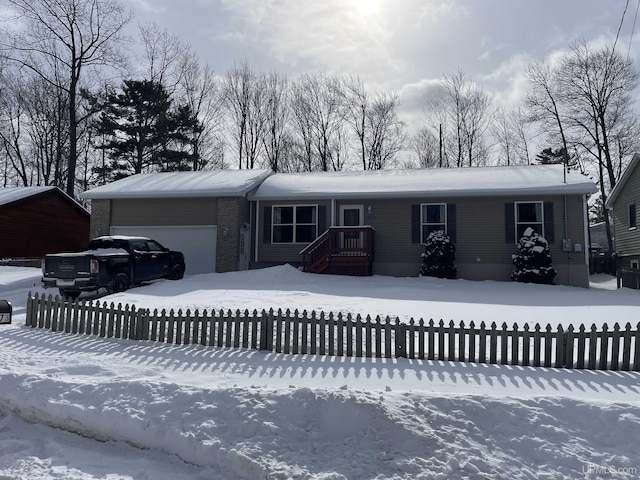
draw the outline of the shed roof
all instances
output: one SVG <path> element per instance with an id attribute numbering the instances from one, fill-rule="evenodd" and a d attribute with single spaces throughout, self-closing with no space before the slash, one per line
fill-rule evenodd
<path id="1" fill-rule="evenodd" d="M 266 178 L 274 172 L 270 170 L 216 170 L 212 171 L 160 172 L 134 175 L 85 192 L 79 196 L 88 199 L 141 198 L 184 197 L 226 197 L 243 196 L 256 187 Z"/>
<path id="2" fill-rule="evenodd" d="M 250 199 L 255 200 L 330 199 L 369 198 L 404 198 L 421 196 L 438 197 L 465 196 L 492 196 L 522 194 L 588 194 L 596 191 L 596 186 L 589 178 L 575 171 L 568 172 L 564 182 L 563 165 L 526 165 L 522 166 L 454 168 L 438 169 L 420 169 L 282 174 L 274 175 L 266 179 L 256 191 L 250 195 Z"/>
<path id="3" fill-rule="evenodd" d="M 58 188 L 54 186 L 33 186 L 31 187 L 9 187 L 0 189 L 0 205 L 6 205 L 32 196 Z"/>

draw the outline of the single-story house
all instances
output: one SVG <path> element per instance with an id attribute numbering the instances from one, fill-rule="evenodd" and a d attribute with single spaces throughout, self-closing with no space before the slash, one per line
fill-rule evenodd
<path id="1" fill-rule="evenodd" d="M 91 235 L 132 234 L 149 236 L 187 255 L 187 273 L 222 272 L 290 263 L 311 272 L 415 276 L 419 275 L 425 237 L 433 230 L 444 229 L 456 244 L 456 263 L 459 278 L 474 279 L 509 280 L 517 241 L 527 227 L 532 227 L 550 241 L 554 266 L 558 272 L 555 283 L 588 286 L 587 196 L 596 191 L 595 185 L 586 177 L 576 172 L 565 173 L 562 165 L 526 166 L 282 174 L 264 170 L 233 170 L 139 174 L 86 192 L 81 196 L 92 200 Z"/>
<path id="2" fill-rule="evenodd" d="M 456 245 L 456 263 L 459 278 L 474 280 L 509 280 L 513 269 L 511 256 L 516 250 L 516 243 L 527 227 L 532 227 L 549 241 L 554 266 L 558 272 L 555 283 L 589 287 L 587 196 L 597 191 L 594 183 L 585 176 L 573 171 L 566 173 L 562 165 L 522 166 L 444 169 L 388 170 L 375 171 L 278 174 L 267 177 L 249 197 L 252 202 L 253 246 L 251 268 L 284 263 L 303 264 L 305 270 L 352 274 L 368 273 L 398 276 L 417 276 L 420 271 L 424 240 L 432 230 L 445 230 Z"/>
<path id="3" fill-rule="evenodd" d="M 605 207 L 612 212 L 612 225 L 613 249 L 618 258 L 618 266 L 624 269 L 633 269 L 640 270 L 640 230 L 638 230 L 638 223 L 637 208 L 640 203 L 640 154 L 636 153 L 607 199 Z"/>
<path id="4" fill-rule="evenodd" d="M 55 186 L 35 186 L 33 187 L 13 187 L 0 189 L 0 259 L 39 258 L 49 253 L 67 252 L 83 248 L 87 245 L 89 238 L 90 213 L 72 198 Z"/>
<path id="5" fill-rule="evenodd" d="M 217 171 L 171 172 L 139 174 L 84 192 L 81 197 L 91 200 L 91 236 L 117 234 L 146 236 L 155 239 L 166 247 L 185 253 L 186 274 L 235 271 L 248 268 L 250 245 L 250 210 L 247 195 L 273 172 L 269 170 L 223 170 Z"/>

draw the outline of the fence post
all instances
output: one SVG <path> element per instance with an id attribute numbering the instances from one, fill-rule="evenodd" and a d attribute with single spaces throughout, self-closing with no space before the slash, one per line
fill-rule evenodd
<path id="1" fill-rule="evenodd" d="M 260 322 L 261 323 L 260 338 L 260 350 L 266 350 L 271 351 L 273 348 L 273 325 L 274 321 L 273 316 L 273 311 L 271 308 L 268 313 L 263 310 Z"/>
<path id="2" fill-rule="evenodd" d="M 609 334 L 608 331 L 608 327 L 605 322 L 602 326 L 601 338 L 600 343 L 600 358 L 598 364 L 598 369 L 603 370 L 608 370 L 608 361 L 607 363 L 609 346 L 608 338 Z"/>
<path id="3" fill-rule="evenodd" d="M 32 323 L 32 309 L 33 299 L 31 295 L 31 292 L 29 292 L 27 298 L 26 314 L 25 321 L 25 326 L 33 326 Z"/>
<path id="4" fill-rule="evenodd" d="M 565 352 L 564 347 L 566 343 L 566 336 L 563 329 L 561 325 L 558 325 L 556 334 L 555 357 L 554 368 L 561 368 L 564 366 L 565 358 Z"/>
<path id="5" fill-rule="evenodd" d="M 640 321 L 636 326 L 635 339 L 634 359 L 633 366 L 633 371 L 640 371 Z"/>
<path id="6" fill-rule="evenodd" d="M 406 358 L 406 325 L 402 324 L 398 318 L 396 318 L 395 325 L 395 358 Z"/>
<path id="7" fill-rule="evenodd" d="M 574 368 L 574 332 L 573 326 L 574 325 L 570 324 L 567 329 L 565 333 L 565 343 L 564 348 L 565 356 L 565 360 L 564 364 L 566 368 Z"/>
<path id="8" fill-rule="evenodd" d="M 133 317 L 135 324 L 135 335 L 134 340 L 141 340 L 145 339 L 144 336 L 146 330 L 145 326 L 148 321 L 149 313 L 149 309 L 139 309 L 134 313 Z"/>

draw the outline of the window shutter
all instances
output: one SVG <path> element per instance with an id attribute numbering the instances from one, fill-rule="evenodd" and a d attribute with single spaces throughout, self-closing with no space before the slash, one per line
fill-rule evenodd
<path id="1" fill-rule="evenodd" d="M 420 229 L 421 231 L 420 204 L 416 205 L 411 205 L 411 223 L 412 239 L 412 243 L 421 243 L 421 236 Z"/>
<path id="2" fill-rule="evenodd" d="M 544 202 L 543 206 L 544 212 L 544 236 L 546 240 L 550 243 L 554 243 L 555 241 L 554 221 L 553 206 L 553 202 Z"/>
<path id="3" fill-rule="evenodd" d="M 271 226 L 272 207 L 268 206 L 269 207 L 264 207 L 263 212 L 263 241 L 266 245 L 271 243 L 271 230 L 272 224 Z"/>
<path id="4" fill-rule="evenodd" d="M 508 203 L 505 203 L 505 242 L 511 244 L 516 244 L 515 231 L 515 205 L 512 201 Z"/>
<path id="5" fill-rule="evenodd" d="M 451 240 L 451 242 L 455 244 L 457 239 L 456 210 L 456 204 L 447 204 L 447 233 Z"/>
<path id="6" fill-rule="evenodd" d="M 327 207 L 323 205 L 319 205 L 317 213 L 317 230 L 318 228 L 317 235 L 318 237 L 324 233 L 327 229 L 327 217 L 326 219 L 327 211 Z"/>

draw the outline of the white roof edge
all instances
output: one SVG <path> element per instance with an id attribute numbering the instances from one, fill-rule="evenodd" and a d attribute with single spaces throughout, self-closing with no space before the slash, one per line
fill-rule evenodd
<path id="1" fill-rule="evenodd" d="M 436 190 L 432 191 L 424 190 L 417 191 L 385 192 L 343 193 L 336 193 L 318 194 L 314 192 L 293 194 L 260 196 L 259 191 L 249 196 L 249 200 L 270 201 L 307 199 L 365 199 L 388 198 L 408 198 L 425 197 L 434 198 L 457 197 L 478 197 L 520 195 L 589 194 L 594 193 L 598 190 L 592 185 L 582 184 L 554 186 L 539 188 L 488 189 L 460 190 Z"/>
<path id="2" fill-rule="evenodd" d="M 211 189 L 179 190 L 173 190 L 165 191 L 161 190 L 135 191 L 101 191 L 101 187 L 97 187 L 79 194 L 79 197 L 86 199 L 126 199 L 155 198 L 178 198 L 215 197 L 246 197 L 248 193 L 256 189 L 263 181 L 274 173 L 271 169 L 256 169 L 252 172 L 259 172 L 251 182 L 251 183 L 243 187 L 223 189 L 209 188 Z"/>
<path id="3" fill-rule="evenodd" d="M 178 191 L 166 192 L 158 191 L 160 192 L 100 192 L 92 194 L 83 193 L 78 196 L 87 199 L 125 199 L 129 198 L 133 199 L 140 198 L 172 198 L 177 197 L 182 198 L 205 197 L 243 197 L 257 186 L 253 186 L 242 191 L 238 190 L 230 191 L 206 190 L 192 191 L 182 192 Z"/>
<path id="4" fill-rule="evenodd" d="M 635 153 L 632 159 L 615 186 L 610 193 L 605 203 L 605 208 L 609 209 L 613 208 L 613 205 L 621 192 L 623 190 L 624 186 L 640 161 L 640 153 Z"/>
<path id="5" fill-rule="evenodd" d="M 90 214 L 88 210 L 74 198 L 69 195 L 63 190 L 57 186 L 51 185 L 46 186 L 38 186 L 16 187 L 7 187 L 4 189 L 0 188 L 0 192 L 7 189 L 14 190 L 20 190 L 24 193 L 29 193 L 25 195 L 19 194 L 14 196 L 14 197 L 6 199 L 0 199 L 0 206 L 9 205 L 16 202 L 27 199 L 40 194 L 51 191 L 58 191 L 71 203 L 88 215 Z"/>

